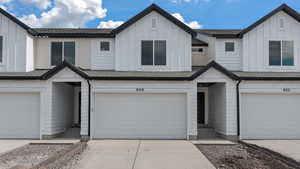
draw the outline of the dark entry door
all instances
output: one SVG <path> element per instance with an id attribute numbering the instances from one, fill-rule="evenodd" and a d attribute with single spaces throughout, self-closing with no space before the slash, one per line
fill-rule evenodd
<path id="1" fill-rule="evenodd" d="M 201 92 L 199 92 L 197 96 L 197 102 L 198 118 L 198 124 L 205 124 L 205 93 Z"/>

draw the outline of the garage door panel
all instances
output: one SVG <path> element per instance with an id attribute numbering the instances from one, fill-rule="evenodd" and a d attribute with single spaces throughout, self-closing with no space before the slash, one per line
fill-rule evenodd
<path id="1" fill-rule="evenodd" d="M 285 95 L 275 94 L 243 94 L 242 97 L 241 125 L 241 137 L 244 139 L 300 139 L 300 95 L 295 95 L 289 94 Z"/>
<path id="2" fill-rule="evenodd" d="M 161 139 L 176 138 L 181 139 L 186 138 L 186 96 L 182 94 L 94 94 L 93 129 L 93 134 L 94 138 L 128 138 Z"/>
<path id="3" fill-rule="evenodd" d="M 0 138 L 39 138 L 39 132 L 40 130 L 39 125 L 40 121 L 39 117 L 39 107 L 40 103 L 39 94 L 37 93 L 0 93 L 0 103 L 1 111 L 0 109 L 1 114 L 0 123 Z"/>

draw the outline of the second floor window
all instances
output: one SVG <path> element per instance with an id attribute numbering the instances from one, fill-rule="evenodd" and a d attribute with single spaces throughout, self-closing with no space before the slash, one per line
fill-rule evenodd
<path id="1" fill-rule="evenodd" d="M 100 50 L 103 51 L 110 51 L 110 43 L 107 41 L 101 41 L 100 44 Z"/>
<path id="2" fill-rule="evenodd" d="M 234 42 L 225 42 L 225 51 L 228 52 L 234 52 L 235 48 L 235 46 Z"/>
<path id="3" fill-rule="evenodd" d="M 75 64 L 75 42 L 73 41 L 67 41 L 63 42 L 51 42 L 51 65 L 54 66 L 59 64 L 64 60 L 71 64 Z"/>
<path id="4" fill-rule="evenodd" d="M 293 41 L 269 41 L 269 65 L 272 66 L 294 66 L 294 45 Z"/>
<path id="5" fill-rule="evenodd" d="M 166 65 L 166 41 L 164 40 L 143 40 L 141 46 L 141 64 L 144 65 Z"/>

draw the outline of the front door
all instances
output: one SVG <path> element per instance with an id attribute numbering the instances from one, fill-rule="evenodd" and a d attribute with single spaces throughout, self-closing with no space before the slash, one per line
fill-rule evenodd
<path id="1" fill-rule="evenodd" d="M 203 92 L 199 92 L 197 96 L 197 106 L 198 116 L 197 114 L 198 119 L 196 120 L 198 120 L 198 124 L 205 124 L 205 93 Z"/>

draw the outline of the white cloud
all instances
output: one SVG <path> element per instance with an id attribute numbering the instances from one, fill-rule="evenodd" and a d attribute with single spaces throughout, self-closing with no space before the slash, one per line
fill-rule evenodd
<path id="1" fill-rule="evenodd" d="M 0 3 L 7 3 L 11 2 L 11 0 L 0 0 Z"/>
<path id="2" fill-rule="evenodd" d="M 46 9 L 51 6 L 51 1 L 49 0 L 20 0 L 24 3 L 32 4 L 41 9 Z"/>
<path id="3" fill-rule="evenodd" d="M 190 27 L 194 29 L 197 29 L 202 28 L 202 25 L 200 24 L 196 21 L 186 22 L 183 17 L 180 13 L 175 13 L 171 15 L 173 16 Z"/>
<path id="4" fill-rule="evenodd" d="M 78 27 L 84 27 L 86 23 L 97 18 L 105 18 L 107 10 L 102 7 L 102 0 L 55 0 L 53 6 L 50 10 L 42 12 L 40 16 L 37 16 L 33 14 L 22 16 L 20 19 L 24 22 L 33 27 L 67 27 L 71 28 Z"/>
<path id="5" fill-rule="evenodd" d="M 101 21 L 99 25 L 98 24 L 98 28 L 115 28 L 119 26 L 125 22 L 123 21 L 116 21 L 111 20 L 107 21 Z"/>

